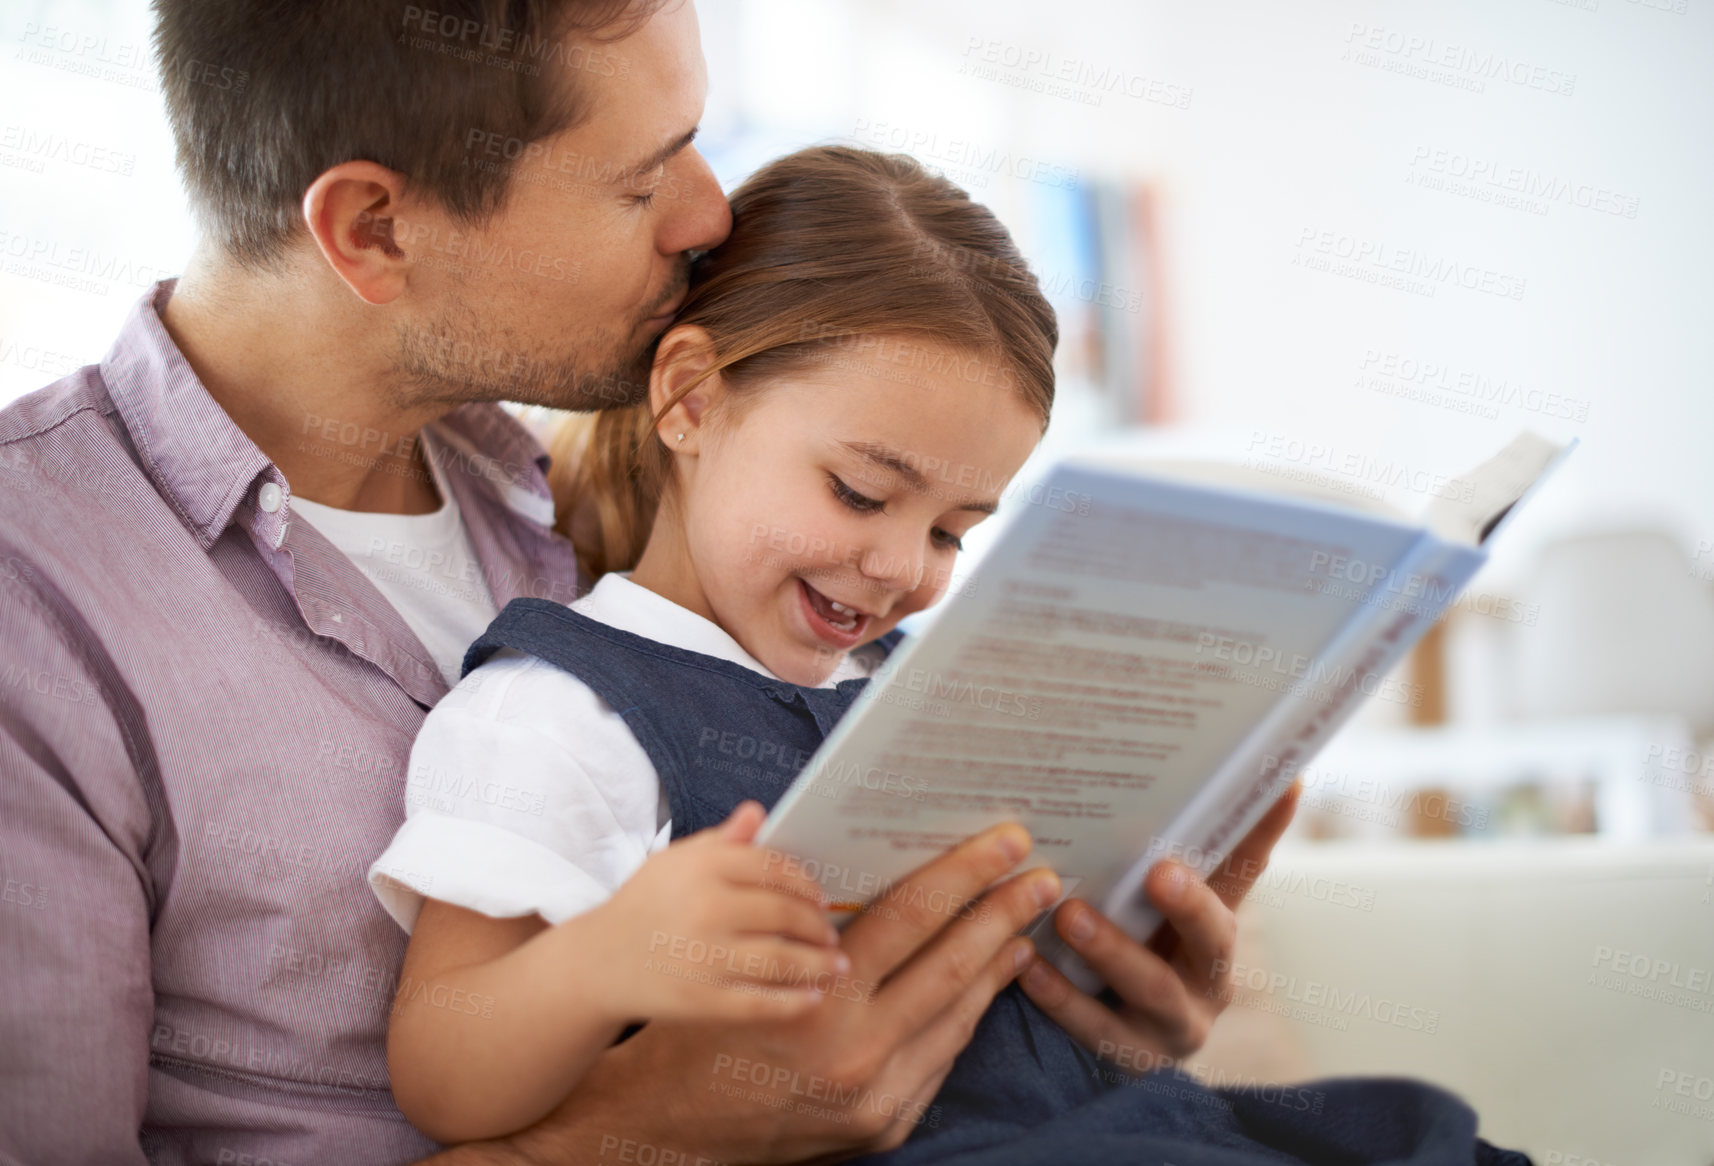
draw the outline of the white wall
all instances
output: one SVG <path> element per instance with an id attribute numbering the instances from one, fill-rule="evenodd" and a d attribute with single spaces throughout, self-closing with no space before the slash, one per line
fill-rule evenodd
<path id="1" fill-rule="evenodd" d="M 803 142 L 905 129 L 943 151 L 958 142 L 1097 175 L 1147 175 L 1163 185 L 1174 385 L 1186 421 L 1229 428 L 1240 446 L 1257 430 L 1349 452 L 1454 470 L 1481 457 L 1523 423 L 1586 442 L 1529 532 L 1640 515 L 1668 521 L 1687 542 L 1714 537 L 1714 465 L 1703 446 L 1714 427 L 1714 332 L 1706 327 L 1714 237 L 1704 205 L 1714 181 L 1707 127 L 1714 112 L 1714 4 L 1701 0 L 1515 0 L 1165 3 L 1160 0 L 939 0 L 705 0 L 702 6 L 715 81 L 709 131 L 715 144 L 740 120 L 759 131 L 728 168 Z M 8 271 L 0 277 L 0 401 L 43 382 L 22 349 L 95 360 L 142 280 L 179 265 L 191 241 L 146 56 L 147 12 L 142 0 L 13 0 L 0 19 L 0 244 L 10 268 L 20 247 L 53 247 L 63 265 L 113 271 L 105 293 L 70 290 Z M 1587 403 L 1583 424 L 1503 406 L 1494 420 L 1355 387 L 1366 352 L 1400 354 Z M 1541 216 L 1408 185 L 1419 147 L 1448 151 L 1638 200 L 1634 220 L 1554 201 Z M 1441 284 L 1432 299 L 1291 266 L 1305 229 L 1526 281 L 1521 302 Z M 1576 76 L 1569 97 L 1491 78 L 1477 94 L 1347 61 L 1355 25 Z M 49 157 L 38 174 L 12 163 L 19 134 L 48 134 L 134 161 L 129 175 Z M 1007 217 L 1032 193 L 1028 183 L 997 172 L 974 188 Z M 1030 91 L 1045 69 L 1081 71 L 1096 104 Z M 1133 95 L 1161 98 L 1191 90 L 1187 109 Z"/>
<path id="2" fill-rule="evenodd" d="M 74 368 L 101 359 L 129 308 L 150 282 L 179 271 L 195 237 L 173 169 L 172 143 L 159 102 L 149 44 L 150 21 L 144 0 L 10 0 L 0 8 L 0 405 Z"/>
<path id="3" fill-rule="evenodd" d="M 1489 586 L 1506 582 L 1548 535 L 1591 526 L 1661 523 L 1687 548 L 1714 537 L 1713 329 L 1707 327 L 1714 235 L 1704 204 L 1714 185 L 1714 5 L 1707 0 L 1350 0 L 1175 2 L 1160 0 L 702 0 L 713 85 L 706 138 L 728 181 L 776 151 L 837 136 L 878 144 L 911 140 L 1019 227 L 1027 251 L 1030 182 L 947 155 L 1034 161 L 1087 176 L 1146 176 L 1162 189 L 1170 372 L 1180 415 L 1236 457 L 1275 439 L 1424 470 L 1456 471 L 1477 461 L 1523 424 L 1586 444 L 1490 570 Z M 146 55 L 148 16 L 143 0 L 13 0 L 0 17 L 0 402 L 51 379 L 51 368 L 99 358 L 140 284 L 178 267 L 192 240 Z M 1493 417 L 1383 394 L 1358 384 L 1368 354 L 1394 354 L 1566 400 L 1581 422 L 1501 404 Z M 1315 250 L 1322 231 L 1335 249 L 1366 244 L 1524 290 L 1519 301 L 1440 282 L 1431 298 L 1292 265 Z M 1539 215 L 1413 185 L 1426 149 L 1526 171 L 1559 192 Z M 1380 43 L 1425 42 L 1417 52 L 1374 52 L 1393 66 L 1451 51 L 1485 92 L 1444 86 L 1346 58 L 1374 29 Z M 1569 96 L 1479 74 L 1490 56 L 1551 81 L 1574 75 Z M 1573 205 L 1586 190 L 1636 202 L 1634 219 Z M 1068 392 L 1059 429 L 1074 437 L 1100 419 Z M 95 291 L 66 289 L 39 277 L 95 269 Z M 42 248 L 59 264 L 18 274 L 18 254 Z M 1067 69 L 1084 99 L 1036 91 Z M 55 157 L 16 147 L 45 136 L 62 143 Z M 80 165 L 64 156 L 66 143 L 101 161 Z"/>
<path id="4" fill-rule="evenodd" d="M 1148 176 L 1164 188 L 1172 372 L 1184 420 L 1228 431 L 1240 457 L 1256 431 L 1424 469 L 1456 471 L 1483 458 L 1523 424 L 1586 444 L 1494 570 L 1501 577 L 1548 534 L 1589 525 L 1662 522 L 1688 547 L 1714 535 L 1714 467 L 1705 450 L 1714 426 L 1709 315 L 1714 236 L 1704 204 L 1714 181 L 1707 126 L 1714 111 L 1714 4 L 1687 0 L 1682 14 L 1631 0 L 1456 0 L 1159 2 L 781 3 L 732 5 L 759 24 L 790 24 L 791 37 L 746 57 L 742 85 L 777 102 L 809 88 L 818 95 L 797 105 L 802 136 L 844 132 L 860 117 L 928 131 L 936 142 L 991 142 L 1081 173 Z M 1399 355 L 1565 399 L 1576 421 L 1508 403 L 1475 414 L 1357 386 L 1368 353 Z M 1439 283 L 1432 298 L 1292 266 L 1305 230 L 1447 264 L 1501 287 L 1523 282 L 1521 300 Z M 1418 150 L 1464 156 L 1552 190 L 1540 215 L 1410 184 L 1432 164 Z M 1456 77 L 1482 81 L 1482 93 L 1434 83 L 1344 58 L 1375 29 L 1382 45 L 1416 37 L 1422 49 L 1374 54 L 1393 65 L 1450 53 Z M 1068 69 L 1100 103 L 1031 91 Z M 1028 192 L 1000 175 L 984 193 L 1001 211 Z M 1574 205 L 1599 191 L 1611 205 L 1634 205 L 1634 218 Z M 1492 58 L 1504 59 L 1523 84 L 1480 75 Z M 1001 80 L 959 75 L 992 61 Z M 1188 109 L 1166 103 L 1188 87 Z"/>

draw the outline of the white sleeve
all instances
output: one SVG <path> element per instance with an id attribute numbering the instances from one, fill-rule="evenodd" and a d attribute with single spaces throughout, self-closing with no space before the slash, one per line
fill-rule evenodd
<path id="1" fill-rule="evenodd" d="M 659 780 L 652 764 L 625 723 L 579 679 L 543 661 L 506 651 L 472 672 L 429 713 L 412 748 L 406 787 L 406 820 L 368 874 L 371 887 L 390 914 L 409 932 L 426 897 L 496 917 L 539 915 L 554 924 L 599 904 L 670 838 L 670 822 L 661 822 Z"/>

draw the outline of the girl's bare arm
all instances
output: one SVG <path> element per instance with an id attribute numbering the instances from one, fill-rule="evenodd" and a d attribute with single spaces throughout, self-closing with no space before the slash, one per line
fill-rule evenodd
<path id="1" fill-rule="evenodd" d="M 747 802 L 724 825 L 701 832 L 652 857 L 605 903 L 550 928 L 540 917 L 497 919 L 431 899 L 424 905 L 406 953 L 389 1032 L 388 1059 L 394 1095 L 402 1112 L 423 1132 L 445 1143 L 497 1137 L 537 1122 L 561 1102 L 628 1023 L 654 1018 L 735 1020 L 791 1017 L 816 1005 L 827 982 L 850 966 L 819 906 L 819 888 L 748 844 L 763 816 L 759 806 Z"/>

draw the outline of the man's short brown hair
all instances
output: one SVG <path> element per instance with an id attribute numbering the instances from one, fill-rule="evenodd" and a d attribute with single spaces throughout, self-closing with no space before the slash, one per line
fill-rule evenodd
<path id="1" fill-rule="evenodd" d="M 402 173 L 415 190 L 431 194 L 458 219 L 474 225 L 500 206 L 520 147 L 568 129 L 588 114 L 580 73 L 619 71 L 624 58 L 604 45 L 640 27 L 664 0 L 429 0 L 419 5 L 390 0 L 155 0 L 155 42 L 165 102 L 176 141 L 178 168 L 204 228 L 243 264 L 266 268 L 280 259 L 300 222 L 302 195 L 318 175 L 341 162 L 366 159 Z M 472 151 L 467 143 L 499 140 L 512 148 Z"/>

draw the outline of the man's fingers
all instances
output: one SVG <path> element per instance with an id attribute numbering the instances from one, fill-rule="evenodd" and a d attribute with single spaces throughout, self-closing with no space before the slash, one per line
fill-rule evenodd
<path id="1" fill-rule="evenodd" d="M 886 1004 L 888 1021 L 899 1039 L 929 1023 L 945 1009 L 952 998 L 993 971 L 994 954 L 1007 948 L 1009 938 L 1059 896 L 1060 879 L 1048 868 L 1038 868 L 1013 878 L 982 897 L 968 916 L 943 932 L 883 985 L 881 995 Z M 1010 946 L 1020 960 L 1034 947 Z M 1021 963 L 1008 970 L 1007 980 L 1023 968 Z"/>
<path id="2" fill-rule="evenodd" d="M 1129 1020 L 1141 1018 L 1157 1031 L 1167 1047 L 1180 1050 L 1197 1047 L 1205 1040 L 1211 1009 L 1191 998 L 1203 987 L 1198 979 L 1187 983 L 1175 967 L 1159 955 L 1142 946 L 1088 904 L 1074 900 L 1061 907 L 1054 921 L 1057 932 L 1101 977 L 1125 1003 Z M 1066 990 L 1075 993 L 1103 1012 L 1110 1012 L 1059 977 Z M 1063 1007 L 1080 1015 L 1086 1012 L 1075 999 Z M 1039 972 L 1033 977 L 1040 986 L 1046 986 L 1046 979 Z M 1082 1025 L 1087 1029 L 1093 1022 L 1085 1018 Z M 1210 903 L 1221 909 L 1210 894 Z"/>
<path id="3" fill-rule="evenodd" d="M 1027 939 L 1016 937 L 1001 946 L 965 988 L 934 1015 L 919 1022 L 893 1067 L 900 1081 L 916 1100 L 926 1103 L 936 1093 L 958 1054 L 966 1047 L 980 1019 L 994 999 L 1034 958 L 1034 947 Z"/>
<path id="4" fill-rule="evenodd" d="M 1301 793 L 1301 781 L 1295 781 L 1258 823 L 1233 849 L 1223 866 L 1210 883 L 1228 908 L 1236 909 L 1265 868 L 1272 850 L 1291 822 Z"/>
<path id="5" fill-rule="evenodd" d="M 1163 862 L 1150 871 L 1144 886 L 1149 899 L 1162 913 L 1177 942 L 1170 951 L 1160 953 L 1163 957 L 1184 967 L 1186 977 L 1198 991 L 1212 981 L 1212 967 L 1229 965 L 1236 944 L 1237 921 L 1233 910 L 1218 893 L 1188 868 L 1175 863 Z"/>
<path id="6" fill-rule="evenodd" d="M 1013 822 L 985 830 L 919 869 L 869 906 L 844 932 L 844 945 L 853 960 L 854 974 L 871 982 L 881 982 L 968 908 L 968 904 L 1029 854 L 1030 840 L 1027 831 Z"/>
<path id="7" fill-rule="evenodd" d="M 1092 1051 L 1110 1046 L 1123 1048 L 1132 1038 L 1122 1018 L 1111 1009 L 1080 990 L 1043 959 L 1036 959 L 1018 981 L 1025 994 L 1082 1046 Z"/>

